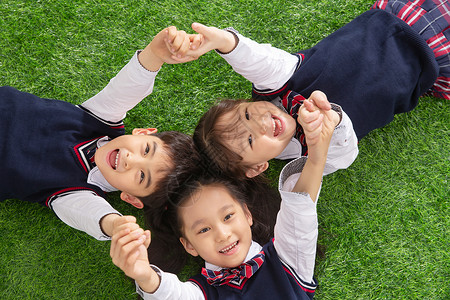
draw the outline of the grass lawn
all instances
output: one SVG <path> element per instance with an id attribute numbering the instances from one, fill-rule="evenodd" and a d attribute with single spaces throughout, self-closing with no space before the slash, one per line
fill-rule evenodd
<path id="1" fill-rule="evenodd" d="M 450 102 L 432 98 L 422 98 L 415 111 L 397 116 L 392 123 L 371 133 L 360 142 L 360 156 L 349 169 L 339 171 L 325 178 L 318 207 L 319 221 L 319 241 L 326 251 L 317 259 L 316 276 L 320 284 L 315 299 L 450 299 L 450 193 L 448 180 L 450 172 Z M 26 0 L 22 1 L 2 0 L 0 4 L 0 85 L 9 85 L 42 97 L 59 99 L 78 104 L 99 92 L 130 58 L 136 50 L 144 48 L 154 35 L 166 26 L 174 25 L 189 32 L 190 23 L 195 21 L 222 28 L 232 26 L 256 41 L 268 43 L 291 52 L 310 47 L 370 7 L 372 0 L 313 0 L 291 1 L 278 0 L 208 1 L 113 0 L 95 1 Z M 0 201 L 0 299 L 137 299 L 132 281 L 113 265 L 109 256 L 109 242 L 100 242 L 63 224 L 48 208 L 15 200 Z M 182 65 L 165 65 L 157 77 L 154 92 L 129 113 L 125 121 L 129 133 L 133 127 L 153 126 L 163 130 L 177 130 L 190 134 L 202 113 L 218 98 L 250 98 L 251 84 L 237 74 L 216 53 L 208 53 L 197 61 Z M 117 193 L 112 193 L 109 201 L 122 213 L 141 216 L 141 212 L 120 200 Z M 275 183 L 283 162 L 273 162 L 269 174 Z M 191 273 L 187 267 L 180 277 L 184 279 Z"/>

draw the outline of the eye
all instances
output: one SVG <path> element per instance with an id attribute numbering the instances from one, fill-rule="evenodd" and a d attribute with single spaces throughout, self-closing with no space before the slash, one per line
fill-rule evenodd
<path id="1" fill-rule="evenodd" d="M 140 183 L 142 183 L 144 181 L 145 177 L 145 175 L 143 171 L 140 171 Z"/>
<path id="2" fill-rule="evenodd" d="M 146 147 L 144 153 L 144 155 L 147 155 L 149 152 L 150 148 L 148 143 L 147 142 Z"/>
<path id="3" fill-rule="evenodd" d="M 251 135 L 248 137 L 248 142 L 251 147 L 252 147 L 253 141 L 253 139 Z"/>
<path id="4" fill-rule="evenodd" d="M 226 221 L 230 219 L 233 215 L 234 214 L 227 214 L 224 219 L 224 221 Z"/>
<path id="5" fill-rule="evenodd" d="M 250 116 L 248 111 L 246 107 L 245 112 L 245 117 L 248 121 L 250 118 Z"/>
<path id="6" fill-rule="evenodd" d="M 205 228 L 201 229 L 198 233 L 200 234 L 208 232 L 210 229 L 211 228 Z"/>

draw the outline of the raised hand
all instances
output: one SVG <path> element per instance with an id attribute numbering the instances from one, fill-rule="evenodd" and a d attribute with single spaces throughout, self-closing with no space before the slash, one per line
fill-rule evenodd
<path id="1" fill-rule="evenodd" d="M 150 244 L 150 232 L 142 229 L 133 221 L 131 216 L 128 216 L 121 221 L 128 219 L 132 222 L 123 222 L 116 227 L 111 242 L 110 255 L 114 264 L 124 271 L 126 275 L 138 281 L 148 281 L 152 274 L 150 268 L 147 249 Z"/>
<path id="2" fill-rule="evenodd" d="M 223 53 L 227 53 L 233 50 L 237 46 L 237 41 L 232 33 L 215 27 L 209 27 L 199 23 L 192 23 L 192 29 L 198 33 L 193 35 L 188 35 L 190 40 L 190 46 L 188 51 L 184 51 L 184 48 L 180 48 L 180 51 L 176 51 L 175 49 L 171 49 L 173 54 L 172 59 L 182 62 L 195 59 L 208 52 L 215 49 Z"/>

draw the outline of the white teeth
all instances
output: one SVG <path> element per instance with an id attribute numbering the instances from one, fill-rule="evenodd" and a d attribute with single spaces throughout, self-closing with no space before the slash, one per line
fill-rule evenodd
<path id="1" fill-rule="evenodd" d="M 234 248 L 237 244 L 237 241 L 228 247 L 224 249 L 219 251 L 219 252 L 224 253 L 228 252 L 229 251 Z"/>
<path id="2" fill-rule="evenodd" d="M 277 127 L 279 128 L 278 133 L 281 132 L 282 128 L 281 120 L 272 118 L 273 124 L 273 135 L 277 134 L 276 133 L 276 129 Z"/>
<path id="3" fill-rule="evenodd" d="M 119 151 L 116 156 L 115 163 L 115 169 L 117 169 L 117 167 L 119 156 Z"/>

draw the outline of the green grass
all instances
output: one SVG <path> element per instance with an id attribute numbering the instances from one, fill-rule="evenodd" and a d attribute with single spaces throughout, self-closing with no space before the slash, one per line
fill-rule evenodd
<path id="1" fill-rule="evenodd" d="M 391 124 L 370 134 L 360 142 L 360 155 L 352 166 L 325 178 L 319 203 L 319 242 L 325 249 L 325 256 L 317 259 L 316 276 L 320 285 L 315 299 L 450 299 L 450 222 L 448 177 L 450 173 L 450 102 L 425 97 L 414 111 L 396 117 Z M 188 1 L 109 0 L 101 1 L 23 1 L 1 0 L 0 5 L 0 85 L 9 85 L 42 97 L 55 98 L 78 104 L 97 93 L 120 69 L 138 49 L 142 49 L 158 31 L 171 24 L 188 31 L 190 22 L 196 21 L 219 27 L 233 26 L 248 37 L 291 51 L 308 48 L 370 7 L 372 0 L 237 1 L 210 0 Z M 16 200 L 0 201 L 0 299 L 136 299 L 133 282 L 112 264 L 109 254 L 109 242 L 100 242 L 63 224 L 49 209 Z M 182 65 L 164 66 L 157 78 L 154 93 L 135 108 L 125 120 L 129 133 L 133 127 L 155 126 L 162 130 L 177 130 L 191 134 L 199 117 L 218 98 L 250 97 L 250 83 L 238 75 L 216 54 L 209 53 L 197 61 Z M 111 194 L 111 203 L 123 213 L 140 216 L 140 211 L 122 202 L 116 194 Z M 274 182 L 283 163 L 274 161 L 269 173 Z M 185 278 L 189 272 L 187 268 L 181 277 Z"/>

